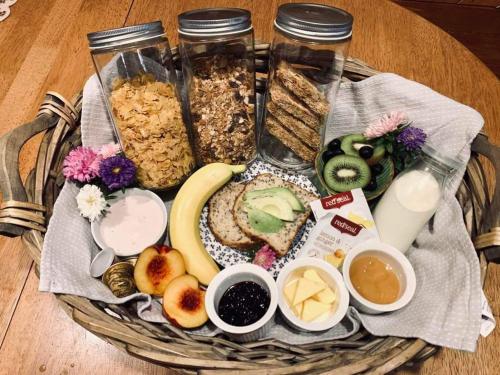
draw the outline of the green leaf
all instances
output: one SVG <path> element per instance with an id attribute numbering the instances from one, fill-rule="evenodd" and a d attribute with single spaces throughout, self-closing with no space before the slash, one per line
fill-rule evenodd
<path id="1" fill-rule="evenodd" d="M 393 144 L 388 142 L 388 143 L 385 144 L 385 147 L 388 153 L 391 154 L 392 154 L 394 150 L 393 145 Z"/>

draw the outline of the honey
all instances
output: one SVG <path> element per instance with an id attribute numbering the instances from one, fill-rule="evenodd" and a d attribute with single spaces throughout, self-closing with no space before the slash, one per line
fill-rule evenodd
<path id="1" fill-rule="evenodd" d="M 400 283 L 398 278 L 392 267 L 375 256 L 366 255 L 356 258 L 351 264 L 349 271 L 349 276 L 354 288 L 361 296 L 374 303 L 381 304 L 389 304 L 394 302 L 399 298 L 400 292 Z"/>

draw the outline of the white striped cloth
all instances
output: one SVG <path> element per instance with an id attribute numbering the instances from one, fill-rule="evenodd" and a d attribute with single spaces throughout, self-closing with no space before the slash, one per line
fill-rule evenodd
<path id="1" fill-rule="evenodd" d="M 481 322 L 481 291 L 478 260 L 463 223 L 461 209 L 454 196 L 463 175 L 470 152 L 470 144 L 483 125 L 483 119 L 476 111 L 441 95 L 426 87 L 393 74 L 381 74 L 358 83 L 343 83 L 338 93 L 333 119 L 328 127 L 326 141 L 345 133 L 361 132 L 370 123 L 385 113 L 396 110 L 406 112 L 414 125 L 427 131 L 431 145 L 435 145 L 448 156 L 460 160 L 462 166 L 451 180 L 434 220 L 434 233 L 424 229 L 417 238 L 419 249 L 411 248 L 407 254 L 416 271 L 417 287 L 414 299 L 402 310 L 387 315 L 371 316 L 359 313 L 351 308 L 347 318 L 339 325 L 319 335 L 299 333 L 288 328 L 277 318 L 270 335 L 288 343 L 295 344 L 348 336 L 358 330 L 360 321 L 373 334 L 384 336 L 419 337 L 433 344 L 471 351 L 475 350 Z M 92 278 L 89 273 L 90 261 L 98 250 L 92 239 L 88 222 L 79 216 L 75 201 L 77 189 L 73 184 L 66 184 L 57 200 L 45 239 L 41 262 L 40 291 L 74 294 L 110 303 L 119 303 L 139 298 L 138 311 L 143 319 L 156 322 L 165 322 L 158 302 L 140 294 L 121 299 L 116 298 L 100 281 Z M 93 75 L 85 85 L 81 126 L 83 145 L 96 146 L 113 141 L 110 121 L 97 79 Z M 195 333 L 210 335 L 218 333 L 210 324 Z"/>

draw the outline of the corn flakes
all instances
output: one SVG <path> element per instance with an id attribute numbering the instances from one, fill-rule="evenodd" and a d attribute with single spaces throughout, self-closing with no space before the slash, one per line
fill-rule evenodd
<path id="1" fill-rule="evenodd" d="M 123 146 L 125 155 L 137 165 L 137 178 L 142 187 L 153 189 L 164 189 L 177 185 L 191 172 L 194 166 L 194 158 L 189 142 L 187 131 L 183 122 L 180 105 L 173 84 L 155 81 L 151 75 L 142 75 L 130 80 L 116 80 L 110 96 L 110 101 L 116 126 Z"/>

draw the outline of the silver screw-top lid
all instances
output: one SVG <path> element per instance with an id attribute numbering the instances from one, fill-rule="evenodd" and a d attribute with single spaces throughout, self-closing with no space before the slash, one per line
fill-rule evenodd
<path id="1" fill-rule="evenodd" d="M 353 18 L 351 14 L 341 9 L 319 4 L 297 3 L 282 4 L 278 9 L 278 14 L 274 24 L 276 28 L 285 33 L 296 37 L 318 41 L 339 41 L 349 38 L 352 34 L 352 30 Z"/>
<path id="2" fill-rule="evenodd" d="M 145 40 L 164 37 L 165 33 L 161 20 L 153 22 L 126 27 L 100 31 L 87 34 L 90 49 L 93 51 L 98 51 L 107 50 L 132 44 Z"/>
<path id="3" fill-rule="evenodd" d="M 252 29 L 251 20 L 251 13 L 245 9 L 233 8 L 207 8 L 205 9 L 198 9 L 182 13 L 178 17 L 179 29 L 179 33 L 183 35 L 194 36 L 211 36 L 232 34 L 239 33 Z"/>

